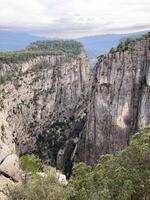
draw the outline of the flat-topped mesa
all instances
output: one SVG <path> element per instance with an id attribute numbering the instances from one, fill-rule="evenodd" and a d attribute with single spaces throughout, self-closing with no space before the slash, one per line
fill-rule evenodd
<path id="1" fill-rule="evenodd" d="M 28 51 L 33 51 L 38 52 L 42 51 L 54 54 L 64 54 L 79 55 L 81 52 L 83 48 L 82 44 L 79 42 L 72 40 L 48 40 L 44 41 L 39 41 L 31 43 L 26 49 Z"/>
<path id="2" fill-rule="evenodd" d="M 35 44 L 39 46 L 47 43 L 45 42 L 39 42 L 29 45 L 28 50 L 19 52 L 12 52 L 0 53 L 0 82 L 1 80 L 0 89 L 0 119 L 0 147 L 7 149 L 8 154 L 16 154 L 21 155 L 27 152 L 37 151 L 39 146 L 42 145 L 42 141 L 39 136 L 42 132 L 46 136 L 45 149 L 51 148 L 50 133 L 53 133 L 52 142 L 56 146 L 62 139 L 64 143 L 71 137 L 76 138 L 75 134 L 71 136 L 71 129 L 66 135 L 63 129 L 60 133 L 61 124 L 67 124 L 62 127 L 71 127 L 77 115 L 79 116 L 83 114 L 82 111 L 83 103 L 87 97 L 86 96 L 89 90 L 90 69 L 88 59 L 85 51 L 83 47 L 80 43 L 71 41 L 61 41 L 59 46 L 59 42 L 48 42 L 48 48 L 46 51 L 43 47 L 39 50 Z M 57 155 L 60 147 L 54 148 L 52 147 L 51 151 L 52 157 L 52 161 L 48 162 L 51 164 L 56 163 Z M 49 43 L 54 47 L 54 51 L 49 49 Z M 46 158 L 48 158 L 46 151 L 42 150 Z M 61 47 L 60 53 L 56 50 Z M 52 130 L 49 134 L 48 130 Z M 5 162 L 5 158 L 1 159 Z"/>
<path id="3" fill-rule="evenodd" d="M 85 150 L 83 154 L 80 154 L 80 159 L 85 161 L 90 164 L 92 164 L 98 159 L 100 155 L 108 153 L 113 153 L 127 146 L 130 137 L 130 133 L 134 133 L 138 129 L 150 123 L 150 36 L 149 34 L 141 38 L 129 41 L 128 40 L 120 44 L 117 48 L 106 55 L 100 57 L 95 69 L 95 74 L 88 109 L 88 113 L 85 131 L 80 147 L 79 152 L 83 152 L 83 148 Z"/>
<path id="4" fill-rule="evenodd" d="M 36 62 L 38 63 L 40 59 L 40 58 L 48 56 L 58 57 L 62 57 L 62 62 L 66 62 L 70 59 L 74 57 L 74 58 L 80 55 L 85 54 L 86 54 L 84 48 L 81 43 L 75 41 L 69 40 L 58 40 L 54 41 L 38 41 L 30 44 L 26 49 L 21 51 L 7 52 L 0 52 L 0 62 L 1 66 L 0 71 L 0 78 L 3 79 L 2 75 L 3 76 L 6 72 L 7 77 L 9 73 L 9 71 L 14 71 L 17 75 L 17 72 L 22 72 L 20 71 L 25 69 L 21 69 L 25 64 L 30 66 L 30 62 L 32 65 L 32 62 L 36 64 Z M 1 65 L 4 64 L 3 66 Z"/>

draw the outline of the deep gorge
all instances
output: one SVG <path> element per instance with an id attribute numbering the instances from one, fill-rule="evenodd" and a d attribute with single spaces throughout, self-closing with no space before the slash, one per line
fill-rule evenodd
<path id="1" fill-rule="evenodd" d="M 79 42 L 64 42 L 55 44 L 57 48 L 55 50 L 49 49 L 52 44 L 39 42 L 31 44 L 24 52 L 5 55 L 5 54 L 0 55 L 0 78 L 1 82 L 0 89 L 0 106 L 1 104 L 0 113 L 0 136 L 0 146 L 1 150 L 0 155 L 0 164 L 1 180 L 11 178 L 18 181 L 20 172 L 18 157 L 27 153 L 33 153 L 39 156 L 43 163 L 53 166 L 68 173 L 67 168 L 73 162 L 77 162 L 82 161 L 88 164 L 93 165 L 100 156 L 109 153 L 113 154 L 119 150 L 123 149 L 128 145 L 131 135 L 135 133 L 138 129 L 150 124 L 150 40 L 149 35 L 144 38 L 140 39 L 128 44 L 124 47 L 113 50 L 106 55 L 100 56 L 94 70 L 90 69 L 89 61 L 84 48 Z M 58 51 L 61 46 L 62 51 Z M 9 177 L 4 177 L 5 173 Z"/>

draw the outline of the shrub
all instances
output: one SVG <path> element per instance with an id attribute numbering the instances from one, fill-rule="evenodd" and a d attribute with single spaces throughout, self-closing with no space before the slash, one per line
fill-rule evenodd
<path id="1" fill-rule="evenodd" d="M 49 170 L 44 177 L 40 175 L 34 175 L 31 180 L 24 184 L 20 184 L 13 187 L 9 188 L 9 195 L 8 193 L 9 200 L 65 200 L 66 198 L 66 186 L 60 184 L 56 175 L 56 170 L 54 169 Z"/>
<path id="2" fill-rule="evenodd" d="M 107 155 L 101 156 L 99 160 L 96 165 L 92 167 L 88 166 L 84 163 L 80 163 L 75 166 L 71 177 L 67 186 L 61 185 L 56 177 L 56 171 L 53 169 L 49 172 L 43 177 L 40 175 L 34 174 L 29 182 L 24 184 L 20 184 L 14 187 L 9 189 L 9 200 L 121 200 L 149 200 L 150 194 L 150 131 L 150 127 L 146 127 L 133 136 L 129 146 L 125 149 L 119 152 L 114 155 Z"/>
<path id="3" fill-rule="evenodd" d="M 125 149 L 117 153 L 115 156 L 111 155 L 105 155 L 101 157 L 97 164 L 93 167 L 88 167 L 84 164 L 79 164 L 75 167 L 72 178 L 70 179 L 68 187 L 70 188 L 70 195 L 68 199 L 71 200 L 120 200 L 118 199 L 125 200 L 149 200 L 150 194 L 150 133 L 150 127 L 146 127 L 137 134 L 134 135 L 131 141 L 129 146 Z"/>
<path id="4" fill-rule="evenodd" d="M 20 161 L 20 165 L 23 171 L 28 172 L 34 173 L 38 172 L 40 167 L 39 164 L 38 159 L 33 155 L 26 154 L 22 156 L 21 155 Z"/>

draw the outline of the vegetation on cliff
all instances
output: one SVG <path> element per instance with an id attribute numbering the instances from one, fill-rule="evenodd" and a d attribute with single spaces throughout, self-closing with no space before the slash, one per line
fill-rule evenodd
<path id="1" fill-rule="evenodd" d="M 24 185 L 20 185 L 10 190 L 10 200 L 43 200 L 41 199 L 50 200 L 115 200 L 149 200 L 150 194 L 150 127 L 146 127 L 133 136 L 129 146 L 125 149 L 119 152 L 114 155 L 108 155 L 102 156 L 94 167 L 87 166 L 86 164 L 82 163 L 77 164 L 74 169 L 72 176 L 67 186 L 62 185 L 55 180 L 54 174 L 44 177 L 35 176 L 32 180 Z"/>
<path id="2" fill-rule="evenodd" d="M 32 43 L 28 46 L 26 50 L 20 51 L 0 52 L 0 62 L 3 63 L 19 63 L 27 61 L 32 58 L 35 58 L 39 56 L 54 55 L 68 55 L 73 56 L 71 55 L 76 55 L 80 54 L 82 46 L 81 43 L 71 40 L 53 40 L 51 41 L 39 41 Z"/>
<path id="3" fill-rule="evenodd" d="M 119 52 L 123 52 L 128 50 L 132 47 L 133 47 L 134 44 L 139 41 L 145 40 L 149 38 L 150 38 L 150 32 L 148 32 L 148 33 L 136 38 L 128 38 L 125 40 L 120 42 L 116 48 L 114 48 L 112 47 L 109 52 L 111 54 L 113 54 Z M 100 62 L 104 59 L 105 55 L 101 55 L 97 57 L 98 61 Z"/>
<path id="4" fill-rule="evenodd" d="M 31 43 L 27 48 L 27 50 L 32 51 L 43 51 L 54 52 L 58 54 L 60 53 L 61 54 L 65 53 L 65 54 L 67 53 L 76 55 L 80 54 L 82 45 L 78 42 L 73 40 L 49 40 L 47 41 L 39 41 Z"/>
<path id="5" fill-rule="evenodd" d="M 27 172 L 34 173 L 38 172 L 40 169 L 39 161 L 34 155 L 24 154 L 26 155 L 21 156 L 20 161 L 20 167 L 21 167 L 23 171 Z"/>
<path id="6" fill-rule="evenodd" d="M 3 63 L 9 64 L 10 63 L 18 63 L 25 62 L 32 58 L 36 58 L 38 56 L 43 56 L 49 54 L 49 52 L 32 51 L 13 51 L 11 52 L 0 52 L 0 62 Z"/>
<path id="7" fill-rule="evenodd" d="M 115 48 L 111 48 L 110 53 L 120 52 L 128 50 L 129 48 L 130 47 L 136 43 L 137 41 L 141 41 L 146 39 L 149 38 L 150 38 L 150 32 L 148 32 L 148 33 L 139 37 L 135 38 L 129 38 L 124 41 L 120 42 L 118 46 Z"/>

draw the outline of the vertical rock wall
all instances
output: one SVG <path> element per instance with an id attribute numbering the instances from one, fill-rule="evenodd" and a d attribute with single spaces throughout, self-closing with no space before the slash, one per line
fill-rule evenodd
<path id="1" fill-rule="evenodd" d="M 117 151 L 126 147 L 132 134 L 138 129 L 146 125 L 150 124 L 150 81 L 149 83 L 150 75 L 150 40 L 148 39 L 146 40 L 138 41 L 131 45 L 127 51 L 122 52 L 110 53 L 100 59 L 96 66 L 94 78 L 89 102 L 88 110 L 88 114 L 85 131 L 83 135 L 82 147 L 84 142 L 85 153 L 81 156 L 83 160 L 92 165 L 100 155 L 108 153 L 114 153 Z"/>

